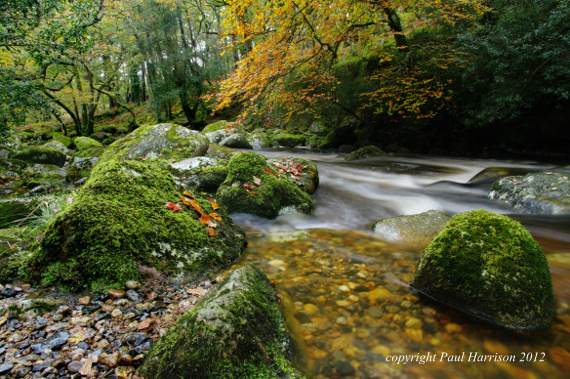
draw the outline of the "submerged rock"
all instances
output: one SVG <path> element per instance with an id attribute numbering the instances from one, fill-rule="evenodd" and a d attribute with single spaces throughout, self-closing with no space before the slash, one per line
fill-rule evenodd
<path id="1" fill-rule="evenodd" d="M 286 175 L 278 175 L 278 172 L 272 170 L 266 158 L 253 152 L 244 152 L 233 156 L 228 165 L 228 174 L 225 180 L 220 186 L 216 195 L 221 204 L 231 213 L 247 213 L 269 218 L 275 218 L 283 208 L 291 207 L 300 212 L 311 213 L 314 207 L 311 197 L 294 184 Z"/>
<path id="2" fill-rule="evenodd" d="M 511 176 L 500 179 L 493 184 L 489 194 L 489 198 L 508 205 L 515 209 L 527 214 L 570 214 L 570 184 L 567 174 L 548 172 L 550 173 L 533 173 L 522 176 Z"/>
<path id="3" fill-rule="evenodd" d="M 369 158 L 381 156 L 385 156 L 388 154 L 378 147 L 373 145 L 369 145 L 356 150 L 352 152 L 345 157 L 345 161 L 351 161 Z"/>
<path id="4" fill-rule="evenodd" d="M 112 159 L 126 160 L 133 159 L 159 159 L 171 162 L 179 161 L 188 158 L 202 156 L 207 152 L 209 144 L 207 137 L 200 133 L 178 125 L 167 123 L 150 126 L 141 126 L 128 135 L 118 140 L 109 146 L 100 160 L 105 161 Z"/>
<path id="5" fill-rule="evenodd" d="M 437 235 L 452 217 L 441 211 L 431 210 L 420 214 L 400 216 L 381 220 L 376 223 L 372 226 L 372 230 L 375 235 L 384 240 L 392 242 L 401 242 L 410 244 L 427 246 Z"/>
<path id="6" fill-rule="evenodd" d="M 152 346 L 140 370 L 146 378 L 217 378 L 224 377 L 277 378 L 300 377 L 285 356 L 289 342 L 276 301 L 276 293 L 266 276 L 257 268 L 250 266 L 243 266 L 234 271 L 197 303 L 194 309 L 181 317 L 169 331 Z"/>
<path id="7" fill-rule="evenodd" d="M 413 278 L 412 287 L 437 300 L 467 313 L 507 328 L 516 329 L 536 329 L 548 326 L 554 314 L 553 292 L 551 276 L 545 256 L 540 247 L 524 227 L 517 222 L 506 217 L 484 210 L 477 210 L 453 216 L 441 232 L 425 250 Z"/>
<path id="8" fill-rule="evenodd" d="M 214 210 L 210 202 L 196 194 L 196 200 L 205 214 L 216 212 L 223 218 L 217 225 L 217 236 L 209 238 L 208 227 L 199 221 L 200 216 L 192 207 L 170 208 L 165 205 L 179 201 L 179 193 L 175 188 L 174 181 L 165 163 L 111 160 L 105 163 L 98 163 L 86 184 L 80 189 L 71 205 L 59 213 L 50 225 L 41 242 L 41 248 L 34 258 L 34 266 L 41 270 L 45 284 L 56 283 L 74 288 L 90 287 L 94 289 L 115 287 L 120 288 L 127 280 L 139 280 L 137 265 L 151 266 L 166 274 L 197 274 L 207 272 L 213 267 L 227 265 L 239 256 L 246 243 L 244 234 L 232 221 L 224 209 Z"/>

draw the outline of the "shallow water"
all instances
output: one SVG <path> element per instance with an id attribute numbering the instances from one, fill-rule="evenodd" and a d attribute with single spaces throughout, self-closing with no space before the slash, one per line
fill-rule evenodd
<path id="1" fill-rule="evenodd" d="M 436 157 L 388 157 L 347 164 L 342 161 L 342 156 L 322 154 L 299 154 L 317 162 L 321 182 L 313 197 L 317 209 L 312 216 L 284 215 L 272 221 L 245 215 L 235 215 L 234 219 L 248 230 L 249 246 L 238 264 L 255 263 L 274 281 L 279 291 L 286 320 L 296 344 L 295 363 L 310 376 L 318 378 L 351 377 L 359 378 L 402 377 L 514 377 L 518 378 L 565 377 L 570 371 L 570 218 L 517 215 L 485 198 L 492 181 L 467 182 L 486 167 L 503 167 L 507 169 L 549 169 L 555 166 L 530 162 L 507 162 L 453 159 Z M 530 337 L 513 334 L 465 316 L 416 295 L 408 287 L 423 247 L 389 243 L 375 238 L 368 230 L 373 223 L 383 218 L 435 209 L 456 213 L 480 208 L 510 215 L 524 224 L 543 247 L 551 267 L 558 315 L 548 331 Z M 289 152 L 270 151 L 261 153 L 271 157 L 294 155 Z M 486 356 L 486 362 L 476 361 Z"/>

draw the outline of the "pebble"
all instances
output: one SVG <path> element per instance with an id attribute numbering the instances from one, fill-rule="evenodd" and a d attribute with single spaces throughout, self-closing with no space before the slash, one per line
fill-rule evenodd
<path id="1" fill-rule="evenodd" d="M 373 306 L 368 309 L 368 315 L 371 317 L 375 318 L 379 318 L 383 316 L 383 312 L 381 308 L 375 307 Z"/>
<path id="2" fill-rule="evenodd" d="M 91 302 L 91 300 L 90 296 L 87 296 L 79 298 L 78 303 L 80 305 L 88 306 Z"/>
<path id="3" fill-rule="evenodd" d="M 98 362 L 101 364 L 105 365 L 110 368 L 114 368 L 117 365 L 118 361 L 118 352 L 116 352 L 112 354 L 102 353 L 99 357 Z"/>
<path id="4" fill-rule="evenodd" d="M 407 320 L 405 325 L 407 328 L 416 329 L 420 329 L 422 326 L 422 322 L 420 319 L 411 317 Z"/>
<path id="5" fill-rule="evenodd" d="M 129 290 L 134 290 L 138 289 L 142 287 L 142 284 L 137 281 L 128 281 L 125 283 L 125 287 Z"/>
<path id="6" fill-rule="evenodd" d="M 445 325 L 445 330 L 449 333 L 458 333 L 462 331 L 462 327 L 460 325 L 453 323 L 449 323 Z"/>
<path id="7" fill-rule="evenodd" d="M 110 289 L 108 292 L 108 294 L 111 300 L 116 300 L 124 298 L 126 294 L 126 292 L 122 290 L 116 289 Z"/>
<path id="8" fill-rule="evenodd" d="M 4 364 L 0 364 L 0 374 L 5 374 L 11 371 L 14 366 L 14 364 L 10 363 L 6 363 Z"/>
<path id="9" fill-rule="evenodd" d="M 112 311 L 111 316 L 111 317 L 116 318 L 118 318 L 122 316 L 122 311 L 120 309 L 116 309 Z"/>
<path id="10" fill-rule="evenodd" d="M 83 363 L 79 361 L 71 361 L 67 366 L 67 370 L 72 373 L 76 373 L 80 371 L 84 364 L 85 363 Z"/>

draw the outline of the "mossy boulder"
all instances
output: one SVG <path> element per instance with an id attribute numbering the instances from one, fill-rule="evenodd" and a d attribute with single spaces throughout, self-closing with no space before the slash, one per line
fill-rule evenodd
<path id="1" fill-rule="evenodd" d="M 280 173 L 280 177 L 284 176 L 290 178 L 293 183 L 297 185 L 300 189 L 309 194 L 311 194 L 317 189 L 319 182 L 319 178 L 317 166 L 313 161 L 300 157 L 285 157 L 278 159 L 272 159 L 267 162 L 272 166 L 271 170 Z"/>
<path id="2" fill-rule="evenodd" d="M 225 147 L 239 149 L 251 149 L 253 148 L 249 142 L 245 133 L 238 132 L 229 135 L 223 139 L 219 142 L 220 145 Z"/>
<path id="3" fill-rule="evenodd" d="M 510 206 L 514 209 L 527 214 L 558 215 L 566 215 L 570 214 L 570 189 L 569 174 L 547 172 L 545 173 L 533 173 L 522 176 L 511 176 L 503 178 L 493 183 L 491 190 L 489 194 L 489 198 Z"/>
<path id="4" fill-rule="evenodd" d="M 432 210 L 418 214 L 394 217 L 381 220 L 377 222 L 372 226 L 372 230 L 375 236 L 387 241 L 409 244 L 425 247 L 435 238 L 451 218 L 447 213 L 435 210 Z"/>
<path id="5" fill-rule="evenodd" d="M 304 145 L 306 137 L 300 134 L 281 133 L 277 134 L 273 138 L 273 143 L 278 146 L 291 147 L 299 146 L 300 145 Z"/>
<path id="6" fill-rule="evenodd" d="M 138 127 L 135 131 L 111 144 L 99 160 L 106 161 L 113 159 L 127 160 L 138 159 L 159 159 L 171 162 L 174 162 L 193 157 L 202 156 L 207 152 L 209 144 L 208 139 L 199 132 L 175 124 L 165 123 L 152 126 L 151 125 Z"/>
<path id="7" fill-rule="evenodd" d="M 345 157 L 345 161 L 352 161 L 369 158 L 383 156 L 388 155 L 382 149 L 378 147 L 373 145 L 369 145 L 356 150 L 352 152 Z"/>
<path id="8" fill-rule="evenodd" d="M 94 148 L 104 148 L 104 146 L 98 141 L 94 139 L 87 137 L 77 137 L 73 140 L 76 150 L 79 151 L 85 151 Z"/>
<path id="9" fill-rule="evenodd" d="M 220 186 L 216 195 L 221 204 L 231 213 L 248 213 L 268 218 L 276 218 L 284 208 L 293 209 L 300 212 L 309 213 L 315 208 L 310 196 L 284 175 L 280 175 L 274 170 L 272 171 L 266 158 L 253 152 L 243 152 L 233 156 L 228 165 L 228 174 L 225 180 Z"/>
<path id="10" fill-rule="evenodd" d="M 53 140 L 58 142 L 65 146 L 65 148 L 71 148 L 72 144 L 72 139 L 69 137 L 61 133 L 53 133 Z"/>
<path id="11" fill-rule="evenodd" d="M 218 144 L 224 139 L 228 137 L 231 133 L 229 130 L 223 129 L 222 129 L 210 132 L 204 134 L 212 144 Z"/>
<path id="12" fill-rule="evenodd" d="M 548 263 L 540 247 L 524 227 L 513 219 L 484 210 L 476 210 L 469 212 L 455 215 L 424 251 L 413 278 L 412 287 L 434 299 L 472 315 L 510 329 L 531 330 L 548 326 L 554 314 L 553 289 Z"/>
<path id="13" fill-rule="evenodd" d="M 266 276 L 257 268 L 250 266 L 244 266 L 235 270 L 198 302 L 194 309 L 182 316 L 172 328 L 151 347 L 140 369 L 141 373 L 147 378 L 287 378 L 301 377 L 286 358 L 290 340 L 285 331 L 282 318 L 276 303 L 276 293 Z"/>
<path id="14" fill-rule="evenodd" d="M 50 148 L 35 147 L 31 147 L 13 155 L 11 158 L 31 163 L 50 164 L 62 167 L 65 165 L 66 159 L 66 154 L 58 150 Z"/>
<path id="15" fill-rule="evenodd" d="M 234 123 L 226 121 L 227 120 L 220 120 L 218 121 L 207 125 L 202 129 L 202 133 L 204 133 L 204 134 L 220 130 L 228 129 L 233 127 Z"/>
<path id="16" fill-rule="evenodd" d="M 41 272 L 45 284 L 57 283 L 75 289 L 90 288 L 94 290 L 120 286 L 127 281 L 139 279 L 137 265 L 153 267 L 168 275 L 190 275 L 199 276 L 214 267 L 222 267 L 234 261 L 240 254 L 246 243 L 244 234 L 232 221 L 223 208 L 215 211 L 224 219 L 217 226 L 217 236 L 209 238 L 208 227 L 199 221 L 200 216 L 193 208 L 184 206 L 182 210 L 172 209 L 164 205 L 178 202 L 180 192 L 176 190 L 174 180 L 167 166 L 157 162 L 111 160 L 95 166 L 88 181 L 78 192 L 72 204 L 58 214 L 50 225 L 41 242 L 41 248 L 36 255 L 34 267 Z M 196 200 L 205 214 L 215 212 L 208 200 L 195 193 Z"/>
<path id="17" fill-rule="evenodd" d="M 214 194 L 225 180 L 229 171 L 227 166 L 221 165 L 216 166 L 209 166 L 196 170 L 190 174 L 184 175 L 184 179 L 180 178 L 180 181 L 187 187 L 194 188 L 199 191 L 202 191 Z"/>
<path id="18" fill-rule="evenodd" d="M 266 131 L 262 130 L 255 130 L 246 137 L 253 148 L 262 148 L 271 147 L 272 145 L 272 140 L 270 136 Z"/>

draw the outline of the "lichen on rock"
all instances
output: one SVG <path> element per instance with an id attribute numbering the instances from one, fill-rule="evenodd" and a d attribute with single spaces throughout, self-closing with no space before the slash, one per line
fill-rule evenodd
<path id="1" fill-rule="evenodd" d="M 168 332 L 151 347 L 140 370 L 146 378 L 172 378 L 176 377 L 193 378 L 287 378 L 302 377 L 286 358 L 290 342 L 283 325 L 283 321 L 276 302 L 276 293 L 266 276 L 257 268 L 250 266 L 244 266 L 235 270 L 213 289 L 203 297 L 193 310 L 182 316 Z"/>
<path id="2" fill-rule="evenodd" d="M 310 196 L 299 188 L 287 176 L 279 176 L 264 156 L 251 152 L 244 152 L 236 155 L 231 159 L 228 165 L 228 174 L 225 180 L 220 186 L 216 195 L 221 204 L 231 213 L 249 213 L 268 218 L 274 218 L 278 216 L 281 209 L 288 207 L 294 207 L 298 212 L 309 213 L 315 208 Z"/>
<path id="3" fill-rule="evenodd" d="M 208 227 L 199 221 L 200 215 L 192 208 L 176 211 L 165 207 L 165 203 L 181 201 L 173 179 L 166 166 L 158 162 L 126 161 L 113 160 L 95 165 L 88 182 L 79 190 L 71 206 L 60 212 L 50 225 L 41 242 L 41 249 L 36 253 L 34 267 L 39 270 L 45 283 L 56 283 L 76 289 L 87 288 L 96 289 L 120 286 L 127 281 L 139 279 L 137 265 L 151 266 L 169 275 L 200 275 L 215 267 L 221 267 L 234 261 L 240 254 L 246 243 L 244 234 L 231 220 L 224 209 L 215 210 L 224 220 L 217 225 L 217 237 L 208 237 Z M 215 212 L 208 200 L 196 194 L 196 199 L 205 213 Z"/>
<path id="4" fill-rule="evenodd" d="M 477 210 L 455 215 L 424 251 L 413 278 L 412 287 L 436 300 L 470 314 L 507 328 L 523 330 L 542 328 L 548 326 L 554 314 L 553 289 L 548 263 L 540 247 L 524 227 L 513 219 L 484 210 Z"/>

